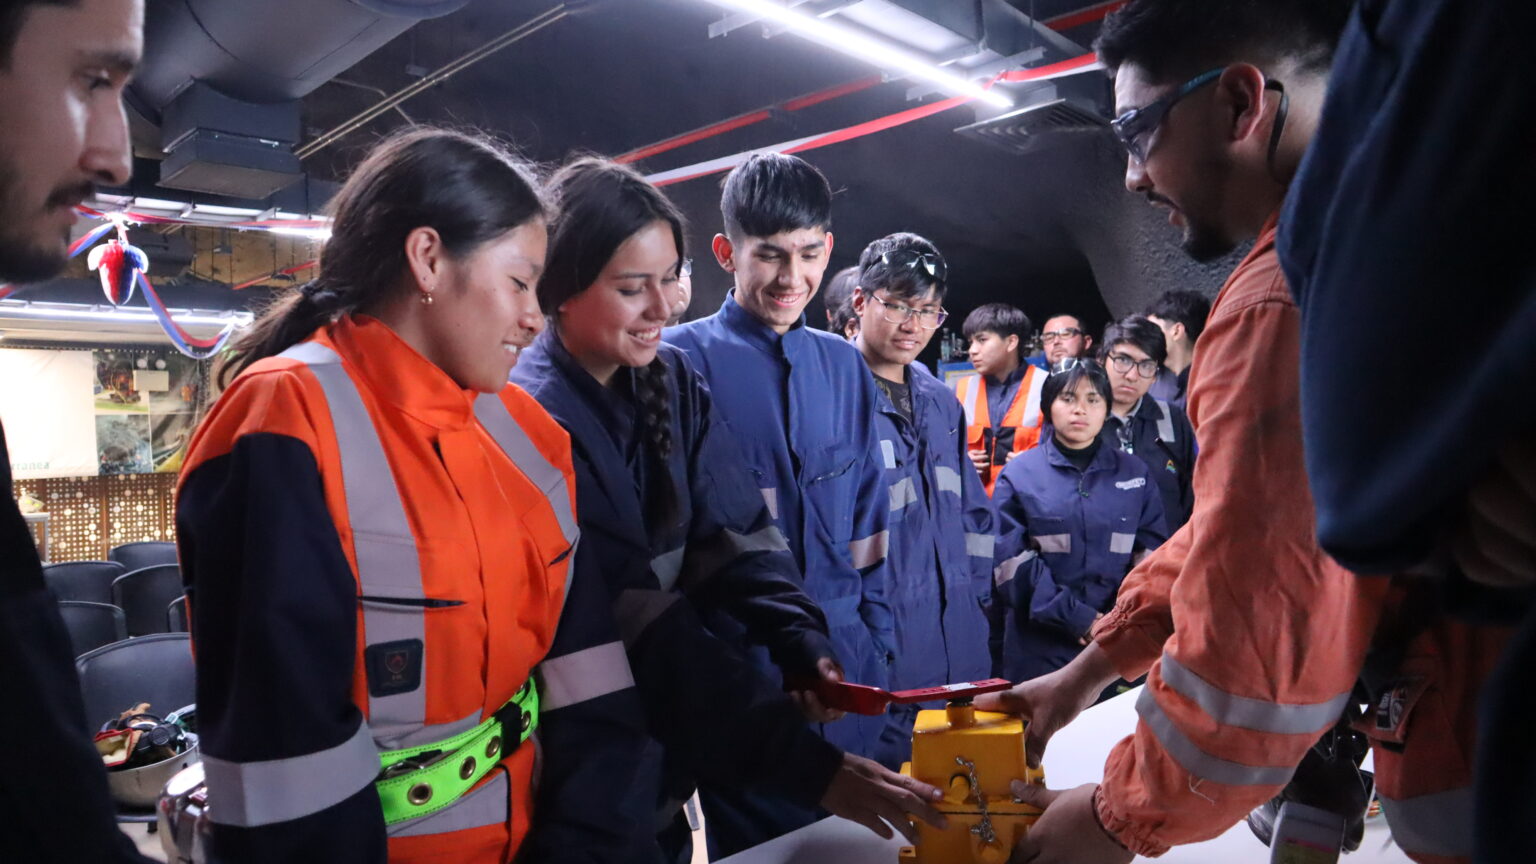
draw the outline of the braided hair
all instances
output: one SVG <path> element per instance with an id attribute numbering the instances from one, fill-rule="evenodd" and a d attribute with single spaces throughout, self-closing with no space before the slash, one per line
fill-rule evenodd
<path id="1" fill-rule="evenodd" d="M 545 272 L 537 289 L 541 306 L 558 334 L 560 306 L 592 285 L 624 242 L 656 221 L 665 221 L 671 228 L 680 263 L 684 254 L 683 216 L 662 193 L 631 168 L 606 159 L 590 156 L 577 158 L 560 169 L 551 180 L 550 189 L 557 202 Z M 658 535 L 678 517 L 678 499 L 668 464 L 673 451 L 670 369 L 658 354 L 647 366 L 633 369 L 633 382 L 644 451 L 654 481 L 648 484 L 648 508 L 652 535 Z"/>
<path id="2" fill-rule="evenodd" d="M 276 299 L 232 346 L 231 357 L 219 374 L 224 384 L 257 360 L 279 353 L 344 315 L 376 305 L 398 289 L 407 268 L 405 241 L 413 230 L 427 226 L 438 232 L 449 255 L 463 258 L 506 232 L 546 215 L 546 208 L 534 169 L 499 143 L 485 136 L 428 127 L 416 127 L 381 141 L 351 175 L 328 207 L 335 217 L 331 236 L 321 251 L 318 278 Z"/>

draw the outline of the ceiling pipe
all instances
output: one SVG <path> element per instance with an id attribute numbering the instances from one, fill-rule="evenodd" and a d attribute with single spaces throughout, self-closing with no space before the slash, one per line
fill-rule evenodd
<path id="1" fill-rule="evenodd" d="M 295 150 L 295 154 L 301 159 L 307 158 L 333 144 L 411 98 L 451 78 L 460 72 L 496 53 L 585 8 L 588 4 L 580 2 L 566 2 L 559 4 L 532 18 L 493 40 L 463 55 L 382 100 Z"/>

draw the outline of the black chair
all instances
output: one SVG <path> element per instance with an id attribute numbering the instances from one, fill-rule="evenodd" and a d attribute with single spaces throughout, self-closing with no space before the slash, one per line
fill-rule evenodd
<path id="1" fill-rule="evenodd" d="M 178 565 L 171 564 L 152 566 L 129 572 L 117 578 L 112 584 L 112 601 L 124 611 L 130 637 L 167 632 L 167 607 L 184 592 Z"/>
<path id="2" fill-rule="evenodd" d="M 122 564 L 126 572 L 164 564 L 178 564 L 176 544 L 168 541 L 143 541 L 120 545 L 110 550 L 108 556 L 109 560 Z"/>
<path id="3" fill-rule="evenodd" d="M 95 649 L 127 638 L 126 621 L 123 611 L 115 605 L 80 601 L 60 601 L 58 607 L 70 638 L 73 654 L 77 657 Z"/>
<path id="4" fill-rule="evenodd" d="M 114 603 L 111 587 L 115 579 L 127 572 L 120 563 L 105 561 L 77 561 L 45 565 L 42 569 L 45 583 L 58 600 L 79 601 L 107 604 Z"/>
<path id="5" fill-rule="evenodd" d="M 188 635 L 163 633 L 129 639 L 101 647 L 80 656 L 75 661 L 80 681 L 87 726 L 92 732 L 140 702 L 149 702 L 151 712 L 162 717 L 195 702 L 195 668 Z M 156 817 L 153 811 L 132 811 L 118 807 L 118 822 L 141 822 L 153 825 Z"/>
<path id="6" fill-rule="evenodd" d="M 168 632 L 177 633 L 189 632 L 189 624 L 186 605 L 187 599 L 185 594 L 172 601 L 166 609 Z"/>

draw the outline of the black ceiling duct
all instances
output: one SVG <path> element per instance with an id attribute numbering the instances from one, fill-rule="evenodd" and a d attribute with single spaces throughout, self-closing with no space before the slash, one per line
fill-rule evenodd
<path id="1" fill-rule="evenodd" d="M 164 187 L 261 200 L 303 176 L 293 149 L 300 135 L 300 99 L 419 22 L 459 10 L 469 0 L 148 0 L 145 21 L 146 61 L 131 87 L 129 103 L 137 114 L 135 147 L 141 155 L 163 156 L 160 184 Z"/>

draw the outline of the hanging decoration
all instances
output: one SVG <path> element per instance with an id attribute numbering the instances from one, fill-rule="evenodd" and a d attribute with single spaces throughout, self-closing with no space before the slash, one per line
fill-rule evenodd
<path id="1" fill-rule="evenodd" d="M 89 268 L 98 272 L 106 298 L 115 307 L 124 305 L 132 298 L 138 275 L 148 272 L 148 258 L 143 251 L 119 239 L 114 238 L 91 250 L 87 259 Z"/>

